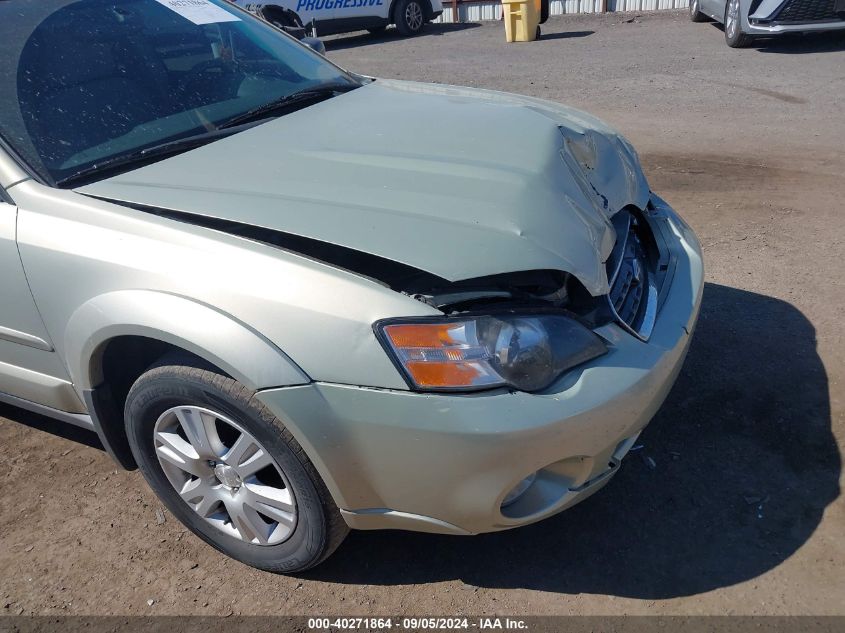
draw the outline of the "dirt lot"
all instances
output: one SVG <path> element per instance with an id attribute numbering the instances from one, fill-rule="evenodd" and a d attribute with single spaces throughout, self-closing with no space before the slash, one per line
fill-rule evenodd
<path id="1" fill-rule="evenodd" d="M 845 305 L 845 36 L 799 38 L 748 50 L 728 50 L 716 26 L 688 23 L 683 13 L 662 14 L 551 18 L 539 43 L 505 46 L 501 24 L 434 27 L 420 38 L 349 36 L 329 41 L 329 57 L 347 68 L 374 75 L 511 90 L 561 101 L 592 111 L 623 131 L 639 149 L 652 186 L 681 211 L 699 233 L 709 266 L 702 315 L 685 369 L 661 412 L 642 437 L 644 448 L 630 457 L 613 483 L 584 504 L 549 521 L 513 532 L 470 538 L 391 533 L 355 533 L 326 565 L 297 579 L 258 572 L 226 559 L 193 537 L 160 507 L 137 473 L 118 472 L 90 435 L 11 408 L 0 408 L 0 604 L 2 613 L 154 614 L 487 614 L 491 613 L 620 614 L 845 614 L 845 505 L 841 497 L 841 454 L 845 437 L 845 348 L 841 313 Z"/>

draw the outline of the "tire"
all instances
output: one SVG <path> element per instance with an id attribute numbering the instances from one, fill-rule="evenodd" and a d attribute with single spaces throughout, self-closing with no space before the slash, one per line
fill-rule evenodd
<path id="1" fill-rule="evenodd" d="M 700 0 L 690 0 L 689 7 L 689 17 L 692 22 L 700 23 L 709 21 L 709 17 L 701 12 L 699 9 L 700 5 Z"/>
<path id="2" fill-rule="evenodd" d="M 725 11 L 724 22 L 724 27 L 725 39 L 728 46 L 732 48 L 743 48 L 748 46 L 752 43 L 753 38 L 742 31 L 741 20 L 741 10 L 739 0 L 728 0 Z"/>
<path id="3" fill-rule="evenodd" d="M 422 30 L 426 22 L 426 11 L 422 0 L 398 0 L 394 12 L 394 19 L 396 27 L 400 34 L 404 36 L 410 36 L 419 34 Z"/>
<path id="4" fill-rule="evenodd" d="M 124 408 L 129 443 L 139 468 L 149 485 L 176 518 L 208 544 L 238 561 L 268 572 L 297 573 L 321 563 L 339 546 L 349 531 L 320 476 L 296 440 L 277 417 L 255 397 L 256 393 L 188 354 L 169 354 L 152 366 L 131 387 Z"/>
<path id="5" fill-rule="evenodd" d="M 540 40 L 542 35 L 541 27 L 539 25 L 536 29 L 535 36 L 535 40 Z"/>

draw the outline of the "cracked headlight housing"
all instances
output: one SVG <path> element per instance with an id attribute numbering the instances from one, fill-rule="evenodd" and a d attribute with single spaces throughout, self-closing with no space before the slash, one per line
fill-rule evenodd
<path id="1" fill-rule="evenodd" d="M 468 316 L 450 318 L 389 319 L 377 322 L 374 327 L 377 335 L 412 388 L 419 391 L 469 391 L 503 386 L 530 392 L 545 389 L 568 369 L 606 353 L 607 348 L 600 337 L 573 318 L 558 314 L 507 314 Z"/>

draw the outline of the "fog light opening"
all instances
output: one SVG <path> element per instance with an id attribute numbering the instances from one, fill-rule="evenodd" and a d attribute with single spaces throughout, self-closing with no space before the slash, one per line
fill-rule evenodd
<path id="1" fill-rule="evenodd" d="M 513 504 L 529 489 L 536 479 L 537 474 L 536 471 L 518 483 L 505 497 L 501 505 L 502 509 Z"/>

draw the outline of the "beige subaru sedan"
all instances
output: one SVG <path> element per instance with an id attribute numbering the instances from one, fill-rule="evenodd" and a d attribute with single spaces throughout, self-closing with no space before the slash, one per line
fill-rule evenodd
<path id="1" fill-rule="evenodd" d="M 344 71 L 282 32 L 223 0 L 3 0 L 0 14 L 0 400 L 96 431 L 105 449 L 125 468 L 138 469 L 172 514 L 207 543 L 239 561 L 269 571 L 294 572 L 320 563 L 340 544 L 349 529 L 400 529 L 463 535 L 520 527 L 560 512 L 604 487 L 664 399 L 683 363 L 700 305 L 703 270 L 699 243 L 689 226 L 649 187 L 634 150 L 620 135 L 589 115 L 547 101 L 487 91 L 368 78 Z"/>

